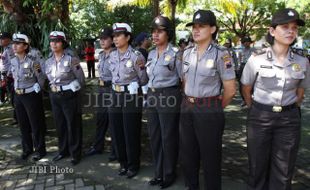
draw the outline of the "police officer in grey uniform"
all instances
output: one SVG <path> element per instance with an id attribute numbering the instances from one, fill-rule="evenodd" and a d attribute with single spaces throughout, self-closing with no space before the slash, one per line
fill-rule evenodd
<path id="1" fill-rule="evenodd" d="M 50 45 L 53 53 L 51 57 L 46 60 L 45 67 L 45 72 L 49 81 L 50 89 L 50 98 L 54 117 L 58 135 L 58 155 L 52 160 L 57 161 L 69 155 L 71 156 L 71 161 L 72 165 L 78 164 L 81 158 L 82 138 L 82 126 L 80 94 L 81 89 L 84 85 L 85 77 L 82 69 L 77 58 L 65 53 L 64 49 L 67 47 L 65 34 L 60 31 L 54 31 L 50 33 Z"/>
<path id="2" fill-rule="evenodd" d="M 140 86 L 145 85 L 148 81 L 147 75 L 144 66 L 145 61 L 143 55 L 138 51 L 133 49 L 130 44 L 132 40 L 132 34 L 131 27 L 126 23 L 115 23 L 113 26 L 114 36 L 113 40 L 117 49 L 110 54 L 110 69 L 112 73 L 112 105 L 109 112 L 111 121 L 112 130 L 112 134 L 115 141 L 117 157 L 120 165 L 119 175 L 126 175 L 128 179 L 133 177 L 137 174 L 140 167 L 140 151 L 141 141 L 140 143 L 141 133 L 142 99 Z"/>
<path id="3" fill-rule="evenodd" d="M 13 34 L 13 49 L 16 55 L 10 61 L 10 71 L 14 79 L 14 87 L 16 95 L 14 100 L 18 122 L 21 132 L 23 152 L 21 156 L 22 159 L 26 159 L 32 153 L 34 148 L 35 153 L 33 156 L 33 160 L 37 161 L 46 155 L 45 142 L 45 129 L 46 129 L 44 112 L 42 100 L 41 88 L 44 84 L 45 76 L 40 67 L 40 63 L 35 60 L 27 54 L 30 48 L 28 36 L 24 34 Z"/>
<path id="4" fill-rule="evenodd" d="M 2 60 L 0 65 L 1 79 L 6 80 L 6 85 L 7 83 L 6 90 L 10 95 L 11 104 L 13 108 L 15 107 L 14 104 L 14 83 L 12 75 L 7 73 L 10 71 L 10 59 L 14 57 L 14 53 L 12 48 L 11 41 L 12 37 L 10 33 L 6 32 L 2 32 L 0 35 L 0 44 L 3 48 L 3 51 L 1 55 L 1 60 Z M 13 113 L 13 117 L 15 120 L 16 122 L 16 113 L 14 108 Z M 15 121 L 14 124 L 16 124 Z"/>
<path id="5" fill-rule="evenodd" d="M 234 96 L 236 91 L 234 66 L 230 55 L 226 48 L 217 46 L 214 41 L 217 31 L 216 18 L 213 12 L 209 10 L 198 10 L 193 17 L 193 21 L 185 26 L 192 26 L 192 33 L 195 45 L 185 50 L 182 61 L 183 65 L 184 98 L 181 106 L 180 127 L 180 149 L 181 165 L 184 173 L 185 181 L 185 185 L 191 190 L 199 189 L 199 168 L 201 159 L 204 173 L 204 189 L 218 190 L 221 189 L 221 162 L 222 138 L 225 122 L 223 108 L 228 105 Z M 223 88 L 223 92 L 221 96 L 221 88 Z"/>
<path id="6" fill-rule="evenodd" d="M 270 28 L 266 38 L 271 47 L 257 55 L 252 55 L 245 66 L 241 81 L 243 84 L 243 93 L 248 107 L 250 107 L 247 120 L 247 142 L 249 162 L 249 175 L 248 190 L 286 190 L 291 189 L 291 183 L 300 140 L 301 124 L 301 117 L 299 105 L 301 104 L 304 94 L 304 89 L 309 87 L 310 81 L 310 71 L 308 59 L 293 52 L 290 46 L 293 44 L 298 32 L 298 26 L 304 26 L 305 22 L 299 18 L 299 14 L 293 9 L 287 8 L 278 11 L 273 15 Z M 250 94 L 254 88 L 254 95 Z"/>
<path id="7" fill-rule="evenodd" d="M 94 142 L 92 146 L 86 153 L 87 157 L 88 156 L 96 154 L 101 154 L 104 148 L 105 135 L 109 127 L 109 119 L 108 108 L 111 103 L 111 89 L 112 91 L 111 85 L 112 75 L 109 69 L 110 65 L 109 60 L 111 51 L 113 51 L 113 30 L 111 27 L 104 28 L 100 35 L 100 44 L 103 51 L 99 55 L 98 73 L 99 73 L 99 84 L 97 100 L 97 106 L 98 106 L 96 118 L 97 119 L 96 126 L 97 124 L 96 134 Z M 112 137 L 111 152 L 110 156 L 108 161 L 113 161 L 116 159 L 115 156 L 113 139 Z"/>
<path id="8" fill-rule="evenodd" d="M 161 16 L 157 16 L 152 23 L 152 39 L 157 48 L 149 52 L 149 54 L 146 65 L 147 73 L 149 78 L 148 87 L 148 101 L 147 105 L 148 117 L 148 124 L 151 148 L 152 149 L 155 171 L 155 175 L 153 179 L 149 181 L 149 185 L 159 185 L 163 188 L 169 187 L 174 182 L 176 175 L 176 167 L 178 155 L 179 143 L 178 133 L 179 131 L 179 120 L 181 97 L 181 91 L 180 86 L 182 67 L 180 54 L 178 52 L 178 48 L 174 47 L 169 43 L 173 37 L 171 21 L 167 17 Z"/>

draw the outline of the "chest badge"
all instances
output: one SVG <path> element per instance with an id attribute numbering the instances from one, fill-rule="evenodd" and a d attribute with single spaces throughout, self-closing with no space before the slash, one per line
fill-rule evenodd
<path id="1" fill-rule="evenodd" d="M 24 69 L 29 68 L 29 63 L 27 62 L 23 64 L 25 65 L 22 67 L 26 68 Z"/>
<path id="2" fill-rule="evenodd" d="M 301 68 L 299 64 L 295 63 L 292 65 L 292 69 L 294 72 L 298 72 L 301 71 Z"/>
<path id="3" fill-rule="evenodd" d="M 171 56 L 170 55 L 166 55 L 164 59 L 165 59 L 166 62 L 169 62 L 171 60 Z"/>
<path id="4" fill-rule="evenodd" d="M 206 67 L 209 68 L 213 68 L 214 66 L 214 60 L 212 59 L 208 59 L 206 62 Z"/>
<path id="5" fill-rule="evenodd" d="M 126 64 L 126 68 L 127 67 L 129 68 L 133 66 L 133 62 L 130 60 L 128 60 Z"/>
<path id="6" fill-rule="evenodd" d="M 67 67 L 69 66 L 69 62 L 68 61 L 64 61 L 64 66 Z"/>

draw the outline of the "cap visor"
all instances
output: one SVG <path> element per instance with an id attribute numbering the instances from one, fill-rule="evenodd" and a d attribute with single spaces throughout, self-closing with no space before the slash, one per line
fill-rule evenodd
<path id="1" fill-rule="evenodd" d="M 290 20 L 287 20 L 280 22 L 273 23 L 273 25 L 279 25 L 286 24 L 292 22 L 294 22 L 295 21 L 298 26 L 305 26 L 305 22 L 301 19 L 294 19 Z"/>
<path id="2" fill-rule="evenodd" d="M 192 22 L 187 24 L 186 23 L 186 27 L 187 27 L 191 26 L 195 24 L 196 23 Z"/>

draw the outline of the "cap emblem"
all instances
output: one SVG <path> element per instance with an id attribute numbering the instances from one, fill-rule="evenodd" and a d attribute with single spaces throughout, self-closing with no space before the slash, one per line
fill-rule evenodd
<path id="1" fill-rule="evenodd" d="M 155 23 L 158 24 L 160 23 L 160 19 L 158 18 L 156 18 Z"/>
<path id="2" fill-rule="evenodd" d="M 199 12 L 195 17 L 196 20 L 200 18 L 201 16 Z"/>
<path id="3" fill-rule="evenodd" d="M 294 12 L 290 11 L 288 12 L 288 16 L 294 16 L 295 15 Z"/>

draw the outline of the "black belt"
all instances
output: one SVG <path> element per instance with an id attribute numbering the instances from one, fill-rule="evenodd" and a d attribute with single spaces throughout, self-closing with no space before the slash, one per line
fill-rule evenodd
<path id="1" fill-rule="evenodd" d="M 210 107 L 211 102 L 221 102 L 221 98 L 220 100 L 219 96 L 206 97 L 200 98 L 188 96 L 185 95 L 185 99 L 190 103 L 195 104 L 195 103 L 202 104 L 208 104 Z"/>
<path id="2" fill-rule="evenodd" d="M 174 85 L 176 86 L 167 87 L 159 88 L 155 88 L 151 87 L 149 88 L 151 92 L 155 93 L 156 92 L 163 92 L 164 90 L 171 89 L 175 89 L 181 87 L 178 85 Z"/>
<path id="3" fill-rule="evenodd" d="M 288 111 L 292 109 L 298 108 L 297 104 L 295 103 L 290 105 L 284 106 L 278 106 L 274 105 L 276 106 L 262 104 L 258 102 L 254 101 L 252 102 L 253 106 L 255 106 L 257 108 L 261 110 L 272 112 L 280 113 L 281 112 Z"/>

